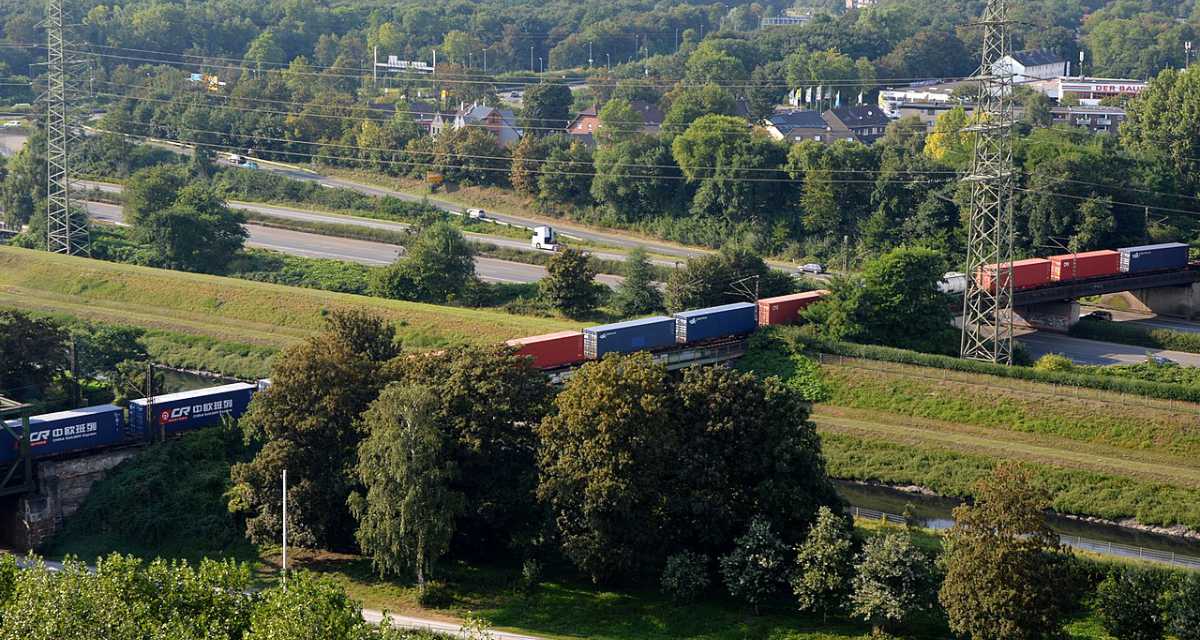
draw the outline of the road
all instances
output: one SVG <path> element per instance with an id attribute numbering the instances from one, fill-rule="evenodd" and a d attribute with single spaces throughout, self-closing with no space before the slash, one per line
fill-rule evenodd
<path id="1" fill-rule="evenodd" d="M 1017 340 L 1023 344 L 1035 359 L 1049 353 L 1063 354 L 1079 364 L 1100 365 L 1135 364 L 1146 362 L 1148 355 L 1157 355 L 1186 366 L 1200 366 L 1200 354 L 1172 351 L 1074 338 L 1064 335 L 1037 331 L 1018 336 Z"/>
<path id="2" fill-rule="evenodd" d="M 14 155 L 22 149 L 28 137 L 26 133 L 4 130 L 0 132 L 0 156 L 9 156 Z"/>
<path id="3" fill-rule="evenodd" d="M 1163 329 L 1191 333 L 1200 333 L 1200 322 L 1191 322 L 1181 319 L 1171 318 L 1125 311 L 1102 309 L 1112 315 L 1113 322 L 1129 323 L 1150 329 Z M 1085 314 L 1102 308 L 1088 305 L 1081 305 L 1081 314 Z"/>
<path id="4" fill-rule="evenodd" d="M 228 201 L 230 207 L 280 219 L 327 224 L 338 224 L 401 232 L 408 231 L 412 226 L 406 223 L 354 216 L 323 213 L 292 207 L 240 201 Z M 464 236 L 471 242 L 481 244 L 490 244 L 494 246 L 535 253 L 527 240 L 470 232 L 465 232 Z M 76 183 L 82 187 L 114 194 L 121 193 L 122 185 L 83 180 Z M 589 250 L 589 254 L 599 259 L 623 261 L 626 254 L 619 253 Z M 660 260 L 651 261 L 664 266 L 672 266 L 673 262 Z"/>
<path id="5" fill-rule="evenodd" d="M 300 257 L 333 259 L 354 262 L 371 266 L 379 266 L 392 263 L 399 255 L 400 247 L 391 244 L 321 235 L 252 224 L 247 224 L 247 246 L 273 250 Z M 482 280 L 493 282 L 520 283 L 536 282 L 546 275 L 545 267 L 482 257 L 476 257 L 476 272 Z M 88 202 L 87 206 L 90 217 L 113 224 L 123 224 L 123 214 L 120 206 L 106 203 Z M 595 280 L 614 288 L 623 279 L 618 276 L 600 275 Z"/>

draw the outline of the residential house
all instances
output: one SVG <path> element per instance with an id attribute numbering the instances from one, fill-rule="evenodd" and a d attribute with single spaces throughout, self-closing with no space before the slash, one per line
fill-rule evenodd
<path id="1" fill-rule="evenodd" d="M 1085 128 L 1094 133 L 1100 133 L 1117 134 L 1120 126 L 1126 118 L 1126 111 L 1121 107 L 1089 106 L 1060 106 L 1051 108 L 1052 119 L 1053 125 L 1066 125 Z"/>
<path id="2" fill-rule="evenodd" d="M 992 74 L 1000 76 L 1010 72 L 1013 76 L 1013 82 L 1017 84 L 1069 76 L 1070 64 L 1059 55 L 1046 49 L 1037 49 L 1017 52 L 1005 56 L 993 63 Z"/>
<path id="3" fill-rule="evenodd" d="M 764 128 L 773 139 L 785 140 L 792 143 L 808 140 L 825 143 L 831 143 L 838 140 L 854 140 L 854 135 L 850 130 L 843 127 L 836 128 L 817 111 L 794 109 L 776 112 L 764 120 Z"/>
<path id="4" fill-rule="evenodd" d="M 435 113 L 430 125 L 430 134 L 436 136 L 448 129 L 458 130 L 468 126 L 484 128 L 494 134 L 502 146 L 509 147 L 517 143 L 522 136 L 522 132 L 516 125 L 515 115 L 509 110 L 474 103 L 469 106 L 461 105 L 459 110 L 452 114 Z"/>
<path id="5" fill-rule="evenodd" d="M 589 146 L 595 146 L 594 134 L 600 127 L 597 105 L 593 105 L 581 111 L 567 127 L 567 134 Z M 642 123 L 640 130 L 644 134 L 655 135 L 660 131 L 665 113 L 655 104 L 642 101 L 631 101 L 630 104 L 633 110 L 640 114 Z"/>
<path id="6" fill-rule="evenodd" d="M 890 120 L 880 107 L 873 105 L 858 105 L 831 109 L 824 112 L 821 116 L 833 130 L 848 130 L 853 134 L 854 138 L 866 144 L 871 144 L 883 136 Z"/>

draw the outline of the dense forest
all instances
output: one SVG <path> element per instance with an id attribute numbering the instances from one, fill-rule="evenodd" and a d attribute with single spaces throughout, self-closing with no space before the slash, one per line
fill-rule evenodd
<path id="1" fill-rule="evenodd" d="M 338 165 L 418 178 L 435 171 L 454 183 L 507 187 L 532 197 L 544 211 L 715 247 L 733 236 L 774 255 L 854 261 L 902 244 L 937 247 L 956 259 L 961 240 L 960 208 L 965 198 L 956 178 L 967 168 L 968 118 L 953 113 L 931 133 L 915 123 L 898 121 L 876 145 L 775 142 L 744 124 L 768 115 L 795 86 L 837 85 L 840 99 L 871 101 L 874 90 L 891 82 L 968 76 L 976 70 L 981 0 L 893 0 L 856 12 L 831 8 L 805 25 L 760 29 L 759 20 L 787 9 L 782 3 L 664 3 L 474 2 L 322 5 L 314 2 L 214 2 L 134 2 L 119 6 L 84 3 L 77 38 L 93 63 L 85 82 L 106 127 L 132 136 L 165 138 L 287 161 Z M 1200 3 L 1171 0 L 1037 0 L 1015 4 L 1014 48 L 1048 48 L 1073 61 L 1082 50 L 1088 75 L 1157 79 L 1149 92 L 1132 103 L 1122 138 L 1049 127 L 1048 104 L 1025 94 L 1018 147 L 1018 245 L 1025 254 L 1047 253 L 1049 246 L 1106 247 L 1152 239 L 1191 239 L 1200 152 L 1200 120 L 1183 107 L 1200 85 L 1200 73 L 1173 71 L 1186 63 L 1185 41 L 1200 40 Z M 429 137 L 413 120 L 416 111 L 476 101 L 499 104 L 498 93 L 534 85 L 519 116 L 526 135 L 520 144 L 506 149 L 478 126 Z M 41 51 L 21 44 L 40 41 L 37 2 L 0 7 L 5 46 L 0 46 L 0 69 L 20 79 Z M 373 82 L 370 69 L 376 47 L 380 54 L 427 62 L 438 51 L 438 74 Z M 556 133 L 576 112 L 596 103 L 608 132 L 593 150 Z M 666 113 L 660 132 L 646 133 L 631 102 L 654 102 Z M 38 184 L 27 157 L 9 167 L 9 180 Z M 225 84 L 209 91 L 188 78 L 195 73 L 212 74 Z M 564 78 L 587 83 L 581 90 L 553 89 Z"/>

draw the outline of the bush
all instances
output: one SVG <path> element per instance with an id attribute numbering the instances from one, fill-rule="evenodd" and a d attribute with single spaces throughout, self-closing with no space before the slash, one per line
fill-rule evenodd
<path id="1" fill-rule="evenodd" d="M 710 557 L 703 554 L 699 554 L 689 551 L 684 551 L 667 558 L 660 582 L 663 592 L 677 602 L 685 603 L 693 601 L 710 586 L 709 568 Z"/>
<path id="2" fill-rule="evenodd" d="M 1200 573 L 1191 573 L 1183 581 L 1178 592 L 1173 596 L 1169 609 L 1169 632 L 1181 640 L 1200 640 Z"/>
<path id="3" fill-rule="evenodd" d="M 1034 365 L 1034 369 L 1039 371 L 1056 372 L 1068 372 L 1074 370 L 1074 362 L 1067 357 L 1059 354 L 1050 353 L 1045 355 L 1038 359 Z"/>
<path id="4" fill-rule="evenodd" d="M 541 581 L 543 571 L 541 563 L 535 558 L 528 558 L 523 562 L 519 585 L 521 590 L 526 593 L 530 593 L 535 590 Z"/>
<path id="5" fill-rule="evenodd" d="M 1158 640 L 1163 637 L 1165 629 L 1163 596 L 1164 590 L 1164 575 L 1157 571 L 1122 567 L 1113 571 L 1098 587 L 1096 597 L 1098 610 L 1105 630 L 1117 640 Z"/>

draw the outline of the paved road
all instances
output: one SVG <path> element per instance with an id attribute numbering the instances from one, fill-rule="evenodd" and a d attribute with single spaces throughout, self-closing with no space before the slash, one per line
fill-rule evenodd
<path id="1" fill-rule="evenodd" d="M 1129 323 L 1139 326 L 1152 329 L 1164 329 L 1192 333 L 1200 333 L 1200 322 L 1194 322 L 1181 319 L 1124 311 L 1105 309 L 1111 315 L 1114 322 Z M 1088 305 L 1081 305 L 1081 315 L 1101 308 Z"/>
<path id="2" fill-rule="evenodd" d="M 336 259 L 374 266 L 390 264 L 400 255 L 401 248 L 392 244 L 334 237 L 251 224 L 247 224 L 247 245 L 302 257 Z M 546 273 L 544 267 L 483 257 L 476 257 L 476 272 L 482 280 L 494 282 L 529 283 L 539 281 Z M 114 224 L 123 224 L 123 216 L 120 206 L 106 203 L 87 202 L 90 217 Z M 620 276 L 599 275 L 596 280 L 611 287 L 616 286 L 621 280 Z"/>
<path id="3" fill-rule="evenodd" d="M 402 232 L 410 230 L 412 226 L 406 223 L 353 216 L 323 213 L 293 207 L 238 201 L 228 201 L 229 206 L 266 216 L 297 221 L 347 225 Z M 467 232 L 463 234 L 472 243 L 489 244 L 499 247 L 535 253 L 528 241 L 524 240 L 471 232 Z M 83 180 L 78 182 L 79 186 L 114 194 L 122 192 L 122 185 Z M 589 251 L 590 254 L 599 259 L 624 260 L 626 254 L 600 251 Z M 656 260 L 652 262 L 666 266 L 673 266 L 671 261 Z"/>
<path id="4" fill-rule="evenodd" d="M 1185 366 L 1200 366 L 1200 354 L 1163 350 L 1082 339 L 1046 332 L 1032 332 L 1017 337 L 1018 341 L 1025 345 L 1030 354 L 1035 358 L 1050 353 L 1063 354 L 1079 364 L 1098 365 L 1135 364 L 1146 362 L 1148 355 L 1156 355 L 1164 357 Z"/>
<path id="5" fill-rule="evenodd" d="M 28 138 L 27 134 L 19 132 L 5 130 L 0 132 L 0 156 L 9 156 L 14 155 L 22 149 Z"/>

